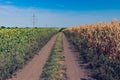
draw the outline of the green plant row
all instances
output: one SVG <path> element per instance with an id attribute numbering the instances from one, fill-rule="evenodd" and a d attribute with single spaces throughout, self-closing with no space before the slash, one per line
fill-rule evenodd
<path id="1" fill-rule="evenodd" d="M 50 38 L 51 36 L 57 32 L 57 29 L 49 28 L 36 28 L 38 29 L 32 28 L 21 28 L 5 29 L 7 28 L 3 29 L 1 27 L 0 32 L 0 80 L 4 80 L 4 79 L 9 77 L 17 70 L 23 67 L 26 63 L 28 61 L 33 58 L 34 55 L 37 54 L 37 53 L 45 44 Z"/>
<path id="2" fill-rule="evenodd" d="M 80 53 L 80 59 L 81 59 L 83 64 L 85 63 L 89 63 L 89 65 L 85 67 L 91 70 L 91 76 L 96 79 L 99 80 L 120 80 L 120 24 L 117 22 L 113 22 L 111 23 L 100 23 L 88 25 L 80 26 L 67 29 L 66 29 L 65 33 L 68 37 L 71 42 L 79 49 Z"/>
<path id="3" fill-rule="evenodd" d="M 62 33 L 59 33 L 59 34 L 56 41 L 54 46 L 51 52 L 51 56 L 50 54 L 49 58 L 44 67 L 43 70 L 41 77 L 41 79 L 39 80 L 63 80 L 63 74 L 64 76 L 63 68 L 64 68 L 63 64 L 59 63 L 63 60 L 64 60 L 64 57 L 62 53 L 63 52 L 62 39 Z"/>

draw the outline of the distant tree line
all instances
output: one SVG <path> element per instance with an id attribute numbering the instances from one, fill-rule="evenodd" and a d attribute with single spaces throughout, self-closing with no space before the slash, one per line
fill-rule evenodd
<path id="1" fill-rule="evenodd" d="M 0 26 L 0 28 L 7 28 L 4 26 Z"/>

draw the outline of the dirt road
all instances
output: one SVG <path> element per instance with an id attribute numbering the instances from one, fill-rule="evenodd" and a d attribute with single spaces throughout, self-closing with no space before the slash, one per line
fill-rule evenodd
<path id="1" fill-rule="evenodd" d="M 84 73 L 84 69 L 80 68 L 79 63 L 78 65 L 78 60 L 77 56 L 79 53 L 75 51 L 75 50 L 69 43 L 66 38 L 64 34 L 63 35 L 63 44 L 65 56 L 65 62 L 66 68 L 66 72 L 68 79 L 69 80 L 80 80 L 84 79 L 85 75 Z"/>
<path id="2" fill-rule="evenodd" d="M 16 76 L 10 79 L 7 80 L 39 80 L 40 76 L 42 72 L 42 68 L 43 68 L 46 61 L 47 61 L 48 57 L 50 54 L 52 48 L 55 42 L 57 35 L 56 35 L 54 36 L 53 36 L 49 42 L 41 49 L 38 55 L 35 55 L 35 57 L 21 70 L 16 73 Z"/>
<path id="3" fill-rule="evenodd" d="M 42 70 L 47 60 L 49 55 L 50 55 L 52 48 L 56 40 L 57 35 L 56 35 L 54 36 L 53 36 L 49 42 L 41 49 L 38 55 L 35 55 L 33 59 L 21 70 L 16 73 L 16 74 L 17 75 L 12 78 L 7 80 L 39 80 L 40 78 L 40 76 L 43 70 Z M 70 45 L 66 38 L 64 34 L 63 35 L 63 44 L 65 59 L 65 64 L 66 70 L 67 80 L 88 80 L 83 78 L 85 78 L 85 74 L 84 69 L 81 68 L 78 63 L 78 59 L 77 56 L 79 53 L 74 50 L 76 49 L 72 48 L 74 47 Z"/>

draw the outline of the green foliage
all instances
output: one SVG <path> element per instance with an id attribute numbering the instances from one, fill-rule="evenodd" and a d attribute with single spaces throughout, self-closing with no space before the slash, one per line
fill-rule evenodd
<path id="1" fill-rule="evenodd" d="M 2 79 L 10 77 L 16 70 L 17 70 L 21 68 L 25 65 L 28 60 L 32 59 L 35 54 L 37 54 L 37 53 L 46 43 L 55 32 L 56 34 L 56 29 L 48 28 L 36 28 L 38 29 L 32 28 L 13 28 L 9 29 L 5 28 L 7 29 L 0 29 L 0 80 L 4 80 Z"/>
<path id="2" fill-rule="evenodd" d="M 5 26 L 1 26 L 0 28 L 7 28 Z"/>
<path id="3" fill-rule="evenodd" d="M 59 55 L 59 53 L 63 51 L 62 42 L 62 34 L 59 34 L 56 41 L 54 46 L 51 52 L 51 55 L 50 55 L 48 60 L 44 67 L 44 70 L 41 76 L 41 79 L 39 80 L 63 80 L 63 77 L 60 77 L 61 74 L 64 74 L 60 72 L 63 68 L 63 65 L 60 64 L 59 61 L 63 60 L 64 56 L 63 58 L 63 55 Z"/>

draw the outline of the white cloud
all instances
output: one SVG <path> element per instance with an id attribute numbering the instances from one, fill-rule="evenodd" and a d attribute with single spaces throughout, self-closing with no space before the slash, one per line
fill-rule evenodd
<path id="1" fill-rule="evenodd" d="M 120 11 L 112 11 L 114 12 L 108 11 L 94 12 L 94 11 L 85 12 L 75 11 L 77 12 L 73 11 L 59 11 L 43 9 L 27 8 L 16 8 L 18 7 L 7 5 L 9 6 L 1 5 L 0 6 L 0 25 L 9 26 L 13 26 L 28 27 L 32 27 L 32 15 L 35 14 L 36 16 L 36 26 L 40 26 L 44 27 L 44 26 L 48 25 L 48 27 L 64 27 L 78 25 L 89 23 L 92 23 L 102 21 L 109 21 L 114 18 L 116 18 L 120 19 Z"/>

